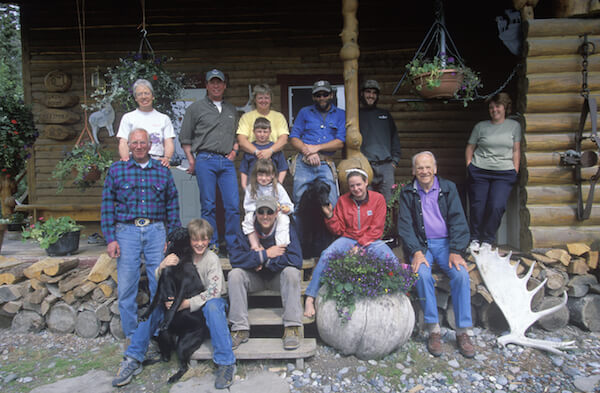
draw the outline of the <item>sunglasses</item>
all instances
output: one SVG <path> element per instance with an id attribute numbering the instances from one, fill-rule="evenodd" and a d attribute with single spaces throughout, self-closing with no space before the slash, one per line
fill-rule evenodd
<path id="1" fill-rule="evenodd" d="M 318 93 L 313 95 L 315 96 L 313 97 L 319 98 L 326 97 L 330 96 L 330 93 Z"/>
<path id="2" fill-rule="evenodd" d="M 268 208 L 260 208 L 257 210 L 257 214 L 262 215 L 273 215 L 275 213 L 272 209 Z"/>

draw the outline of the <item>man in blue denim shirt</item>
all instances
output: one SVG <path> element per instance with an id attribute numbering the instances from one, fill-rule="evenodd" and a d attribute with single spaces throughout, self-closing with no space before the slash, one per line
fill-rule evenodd
<path id="1" fill-rule="evenodd" d="M 346 136 L 345 119 L 345 111 L 338 108 L 332 103 L 334 97 L 330 82 L 321 80 L 314 83 L 312 90 L 313 105 L 302 108 L 298 114 L 290 134 L 290 140 L 293 147 L 299 152 L 296 162 L 293 186 L 293 198 L 295 203 L 299 203 L 301 197 L 310 183 L 316 180 L 320 180 L 330 185 L 329 200 L 334 207 L 339 195 L 334 175 L 335 167 L 331 158 L 334 152 L 343 148 Z"/>

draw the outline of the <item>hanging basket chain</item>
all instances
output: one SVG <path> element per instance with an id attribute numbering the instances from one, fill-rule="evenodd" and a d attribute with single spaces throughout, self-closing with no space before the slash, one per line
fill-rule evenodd
<path id="1" fill-rule="evenodd" d="M 84 126 L 74 146 L 80 145 L 84 135 L 87 135 L 93 144 L 94 140 L 91 131 L 88 126 L 87 99 L 87 88 L 86 65 L 85 42 L 85 0 L 81 0 L 81 7 L 80 4 L 80 0 L 76 0 L 78 27 L 79 37 L 81 50 L 82 60 L 83 87 L 84 113 Z"/>
<path id="2" fill-rule="evenodd" d="M 142 11 L 142 24 L 137 27 L 141 29 L 142 37 L 139 46 L 138 51 L 138 55 L 143 58 L 144 46 L 152 58 L 154 58 L 154 52 L 152 46 L 147 38 L 146 19 L 145 4 L 145 0 L 140 0 Z"/>

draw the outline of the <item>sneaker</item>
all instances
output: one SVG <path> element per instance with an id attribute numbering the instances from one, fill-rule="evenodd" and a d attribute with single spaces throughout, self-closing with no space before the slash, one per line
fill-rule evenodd
<path id="1" fill-rule="evenodd" d="M 427 348 L 431 355 L 435 356 L 436 357 L 440 357 L 443 351 L 442 352 L 441 334 L 439 333 L 430 333 L 427 344 Z"/>
<path id="2" fill-rule="evenodd" d="M 472 240 L 469 245 L 468 248 L 468 250 L 470 253 L 477 252 L 480 250 L 480 244 L 478 240 Z"/>
<path id="3" fill-rule="evenodd" d="M 116 376 L 112 381 L 112 387 L 118 387 L 123 386 L 129 383 L 134 375 L 137 375 L 141 373 L 144 367 L 137 360 L 127 356 L 126 355 L 120 365 L 119 369 Z"/>
<path id="4" fill-rule="evenodd" d="M 459 351 L 464 357 L 469 358 L 473 358 L 475 355 L 475 349 L 467 333 L 461 333 L 456 336 L 457 344 Z"/>
<path id="5" fill-rule="evenodd" d="M 233 350 L 237 349 L 242 343 L 248 342 L 249 338 L 249 331 L 247 330 L 240 330 L 238 331 L 234 331 L 231 333 L 232 347 Z"/>
<path id="6" fill-rule="evenodd" d="M 236 372 L 236 364 L 230 365 L 219 365 L 216 372 L 215 389 L 223 389 L 227 388 L 232 385 L 234 376 Z"/>
<path id="7" fill-rule="evenodd" d="M 283 338 L 283 346 L 285 350 L 292 350 L 296 349 L 300 347 L 300 340 L 302 337 L 302 333 L 300 332 L 301 326 L 290 326 L 285 328 Z"/>

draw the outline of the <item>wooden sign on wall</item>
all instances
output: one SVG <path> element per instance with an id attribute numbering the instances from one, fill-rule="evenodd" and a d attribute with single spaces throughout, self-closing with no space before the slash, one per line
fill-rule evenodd
<path id="1" fill-rule="evenodd" d="M 50 108 L 62 108 L 71 107 L 75 105 L 79 102 L 79 97 L 75 95 L 64 94 L 58 93 L 46 93 L 43 99 L 43 104 Z"/>
<path id="2" fill-rule="evenodd" d="M 44 79 L 44 85 L 46 89 L 51 92 L 63 92 L 68 91 L 71 87 L 72 80 L 70 74 L 67 73 L 60 70 L 53 70 L 46 75 Z"/>
<path id="3" fill-rule="evenodd" d="M 76 131 L 72 128 L 60 125 L 49 125 L 44 128 L 44 137 L 55 140 L 66 140 L 74 138 L 76 135 Z"/>
<path id="4" fill-rule="evenodd" d="M 54 124 L 70 124 L 77 123 L 80 119 L 79 115 L 70 111 L 63 110 L 59 109 L 45 109 L 40 112 L 39 119 L 39 123 Z"/>

